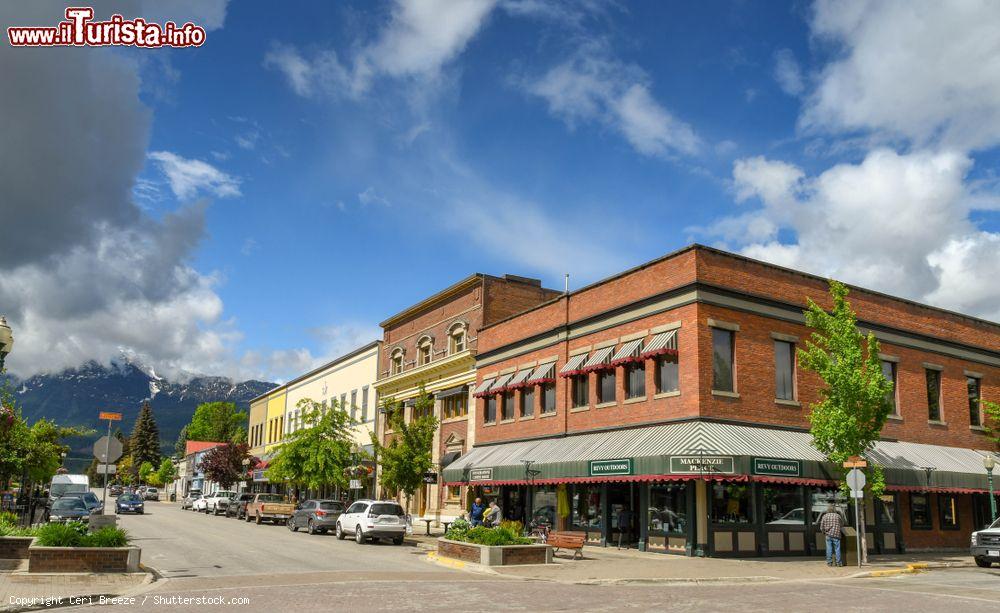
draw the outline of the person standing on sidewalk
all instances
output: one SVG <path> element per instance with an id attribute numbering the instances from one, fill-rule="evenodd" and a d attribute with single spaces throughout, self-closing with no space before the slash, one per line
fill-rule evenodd
<path id="1" fill-rule="evenodd" d="M 470 514 L 470 523 L 472 527 L 482 525 L 484 513 L 487 507 L 483 504 L 482 499 L 477 497 L 471 507 Z"/>
<path id="2" fill-rule="evenodd" d="M 836 509 L 835 505 L 829 504 L 826 511 L 822 514 L 817 522 L 821 531 L 823 532 L 826 538 L 826 561 L 828 566 L 843 566 L 843 561 L 841 555 L 841 541 L 844 525 L 844 520 L 842 516 Z"/>

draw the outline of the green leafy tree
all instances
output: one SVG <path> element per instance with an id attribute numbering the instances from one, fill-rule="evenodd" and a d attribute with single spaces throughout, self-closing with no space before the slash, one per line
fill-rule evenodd
<path id="1" fill-rule="evenodd" d="M 393 432 L 387 436 L 387 441 L 384 445 L 373 432 L 371 439 L 380 463 L 380 482 L 388 491 L 401 492 L 406 496 L 408 508 L 412 497 L 423 484 L 423 475 L 432 469 L 432 445 L 438 422 L 433 415 L 433 398 L 427 394 L 422 385 L 412 413 L 418 416 L 407 423 L 402 411 L 395 409 L 392 399 L 388 399 L 384 405 L 387 424 Z"/>
<path id="2" fill-rule="evenodd" d="M 230 402 L 211 402 L 202 404 L 197 407 L 190 423 L 182 431 L 186 436 L 185 440 L 241 443 L 246 441 L 246 431 L 245 426 L 248 418 L 245 412 L 238 411 L 235 404 Z"/>
<path id="3" fill-rule="evenodd" d="M 147 462 L 151 465 L 158 465 L 161 457 L 161 450 L 159 432 L 149 401 L 143 403 L 135 423 L 129 446 L 130 452 L 133 457 L 133 465 L 141 467 Z"/>
<path id="4" fill-rule="evenodd" d="M 154 468 L 152 463 L 148 461 L 144 461 L 140 466 L 138 471 L 140 482 L 148 482 L 150 475 L 154 473 Z"/>
<path id="5" fill-rule="evenodd" d="M 293 486 L 314 489 L 332 485 L 344 488 L 348 486 L 348 474 L 354 460 L 352 430 L 354 423 L 348 414 L 334 401 L 330 409 L 325 410 L 321 404 L 309 399 L 302 399 L 296 405 L 306 426 L 291 433 L 277 449 L 265 472 L 271 482 L 287 482 Z"/>
<path id="6" fill-rule="evenodd" d="M 847 300 L 848 288 L 833 279 L 829 284 L 834 309 L 829 313 L 810 299 L 805 313 L 806 325 L 815 330 L 798 353 L 799 365 L 818 374 L 825 384 L 820 391 L 820 401 L 811 405 L 810 421 L 813 445 L 838 467 L 851 456 L 865 457 L 877 441 L 892 409 L 890 400 L 894 384 L 883 375 L 879 353 L 879 343 L 873 333 L 863 336 L 857 328 L 856 316 Z M 873 496 L 881 496 L 885 485 L 881 467 L 870 460 L 866 472 Z M 859 528 L 864 535 L 863 523 Z"/>
<path id="7" fill-rule="evenodd" d="M 1000 403 L 993 402 L 984 400 L 980 400 L 985 418 L 985 425 L 988 437 L 992 440 L 996 447 L 1000 450 Z"/>
<path id="8" fill-rule="evenodd" d="M 166 485 L 176 479 L 177 471 L 173 462 L 168 458 L 164 458 L 155 473 L 159 481 L 161 486 Z"/>

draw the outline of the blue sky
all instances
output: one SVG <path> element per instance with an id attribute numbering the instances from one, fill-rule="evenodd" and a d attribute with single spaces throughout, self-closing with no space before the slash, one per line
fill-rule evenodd
<path id="1" fill-rule="evenodd" d="M 696 241 L 997 320 L 1000 290 L 983 287 L 982 278 L 1000 271 L 1000 223 L 995 170 L 1000 132 L 1000 80 L 996 4 L 887 2 L 567 2 L 474 0 L 469 2 L 294 3 L 226 2 L 140 4 L 133 14 L 197 20 L 210 30 L 203 48 L 168 50 L 4 50 L 12 65 L 61 52 L 127 85 L 114 104 L 134 113 L 137 136 L 107 145 L 111 153 L 139 148 L 146 157 L 122 156 L 120 177 L 132 191 L 91 240 L 113 244 L 125 230 L 145 237 L 132 259 L 157 276 L 178 279 L 172 289 L 118 270 L 113 249 L 78 267 L 96 269 L 93 284 L 121 299 L 67 301 L 63 317 L 24 298 L 27 287 L 60 263 L 82 256 L 59 250 L 12 268 L 7 310 L 28 342 L 21 373 L 67 366 L 86 358 L 107 360 L 116 352 L 132 353 L 160 369 L 282 379 L 375 337 L 379 320 L 473 272 L 535 276 L 557 289 L 567 271 L 576 287 Z M 46 22 L 44 9 L 4 17 L 34 25 Z M 104 339 L 97 344 L 77 338 L 82 329 Z M 58 73 L 41 68 L 29 87 Z M 25 104 L 13 112 L 46 116 Z"/>

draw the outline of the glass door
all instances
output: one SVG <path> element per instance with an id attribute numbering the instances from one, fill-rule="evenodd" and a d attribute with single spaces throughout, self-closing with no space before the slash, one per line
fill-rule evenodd
<path id="1" fill-rule="evenodd" d="M 607 545 L 622 548 L 629 548 L 637 546 L 639 535 L 639 521 L 637 511 L 639 504 L 638 495 L 640 490 L 634 483 L 626 484 L 612 484 L 608 486 L 609 519 L 608 524 L 610 528 Z"/>

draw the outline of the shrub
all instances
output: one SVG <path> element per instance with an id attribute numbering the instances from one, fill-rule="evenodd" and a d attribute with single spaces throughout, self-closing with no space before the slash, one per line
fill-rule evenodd
<path id="1" fill-rule="evenodd" d="M 524 533 L 524 526 L 522 522 L 514 520 L 505 520 L 501 522 L 499 527 L 507 529 L 512 533 L 519 536 Z"/>
<path id="2" fill-rule="evenodd" d="M 78 522 L 72 522 L 68 523 L 52 523 L 46 524 L 38 528 L 37 533 L 37 544 L 41 546 L 60 547 L 75 547 L 82 546 L 81 543 L 86 533 L 86 526 Z"/>
<path id="3" fill-rule="evenodd" d="M 10 536 L 11 537 L 24 537 L 35 536 L 37 532 L 37 527 L 30 527 L 26 528 L 4 523 L 0 523 L 0 537 Z"/>
<path id="4" fill-rule="evenodd" d="M 0 512 L 0 526 L 6 525 L 9 526 L 15 526 L 18 522 L 18 518 L 15 513 L 4 511 L 6 512 Z"/>
<path id="5" fill-rule="evenodd" d="M 111 526 L 107 526 L 91 533 L 85 536 L 84 540 L 85 546 L 94 547 L 123 547 L 128 545 L 130 538 L 127 532 L 123 529 Z"/>
<path id="6" fill-rule="evenodd" d="M 530 544 L 534 542 L 530 539 L 522 537 L 518 533 L 514 532 L 508 527 L 503 526 L 495 528 L 491 528 L 483 526 L 477 526 L 466 531 L 460 535 L 452 535 L 451 530 L 446 537 L 461 541 L 487 546 L 500 546 L 507 545 Z M 454 538 L 459 536 L 462 538 Z"/>

